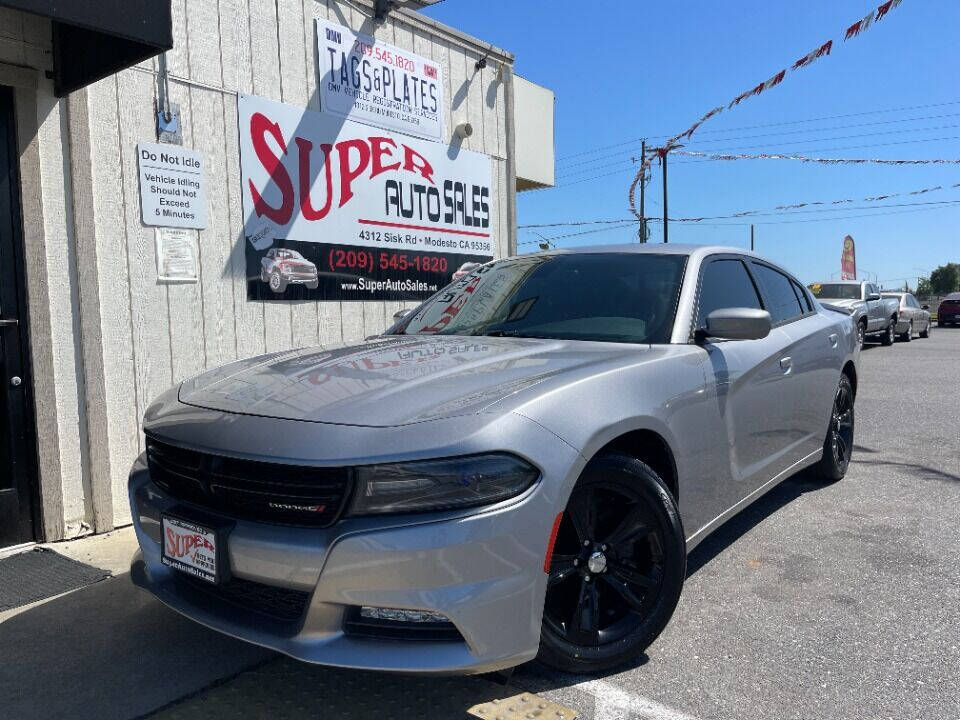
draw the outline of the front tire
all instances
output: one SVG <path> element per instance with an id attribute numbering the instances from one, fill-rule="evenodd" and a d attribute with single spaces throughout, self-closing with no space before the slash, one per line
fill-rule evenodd
<path id="1" fill-rule="evenodd" d="M 548 666 L 570 673 L 597 673 L 635 660 L 661 633 L 675 610 L 686 574 L 686 541 L 675 500 L 661 478 L 647 465 L 633 457 L 617 453 L 603 453 L 588 464 L 572 492 L 559 528 L 549 571 L 538 659 Z"/>
<path id="2" fill-rule="evenodd" d="M 843 374 L 837 389 L 829 427 L 824 443 L 822 459 L 815 468 L 816 475 L 825 482 L 837 482 L 845 476 L 851 459 L 854 445 L 855 416 L 854 409 L 854 395 L 851 381 L 847 375 Z"/>
<path id="3" fill-rule="evenodd" d="M 882 345 L 887 346 L 893 345 L 896 337 L 895 328 L 895 321 L 891 320 L 890 324 L 886 328 L 881 336 L 881 341 Z"/>
<path id="4" fill-rule="evenodd" d="M 287 286 L 287 282 L 277 271 L 270 274 L 269 283 L 269 288 L 275 293 L 279 294 L 284 292 Z"/>

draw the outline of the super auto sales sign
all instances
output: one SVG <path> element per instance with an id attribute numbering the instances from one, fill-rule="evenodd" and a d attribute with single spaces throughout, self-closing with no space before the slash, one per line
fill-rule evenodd
<path id="1" fill-rule="evenodd" d="M 463 262 L 485 262 L 493 257 L 491 175 L 490 157 L 460 149 L 452 154 L 447 146 L 379 129 L 334 116 L 242 94 L 237 98 L 249 299 L 323 299 L 356 300 L 425 298 L 448 283 Z"/>

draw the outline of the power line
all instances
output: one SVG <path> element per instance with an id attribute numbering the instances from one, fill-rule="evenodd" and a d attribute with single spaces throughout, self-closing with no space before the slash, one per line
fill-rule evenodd
<path id="1" fill-rule="evenodd" d="M 960 100 L 939 103 L 899 107 L 827 116 L 795 120 L 735 127 L 731 128 L 699 131 L 699 135 L 758 129 L 770 127 L 781 127 L 819 121 L 840 119 L 878 114 L 960 105 Z M 627 145 L 640 143 L 643 138 L 635 138 L 630 140 L 593 148 L 569 155 L 561 156 L 558 161 L 580 156 Z M 648 140 L 667 139 L 673 136 L 668 134 L 644 136 Z"/>
<path id="2" fill-rule="evenodd" d="M 698 140 L 695 144 L 717 143 L 786 135 L 795 135 L 849 129 L 860 127 L 868 127 L 918 121 L 960 117 L 960 113 L 949 113 L 938 115 L 931 115 L 908 118 L 841 125 L 826 127 L 738 136 L 733 137 Z M 602 162 L 612 157 L 619 157 L 620 154 L 609 153 L 598 157 L 573 163 L 562 164 L 562 170 Z M 906 129 L 890 132 L 912 132 L 925 130 L 922 128 L 904 128 Z M 817 142 L 817 138 L 809 138 L 803 142 Z"/>

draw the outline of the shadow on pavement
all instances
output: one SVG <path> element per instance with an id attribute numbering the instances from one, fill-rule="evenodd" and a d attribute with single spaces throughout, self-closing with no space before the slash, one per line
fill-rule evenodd
<path id="1" fill-rule="evenodd" d="M 706 564 L 756 526 L 802 495 L 810 492 L 814 492 L 828 486 L 814 477 L 807 470 L 788 479 L 741 511 L 718 528 L 705 539 L 689 554 L 687 562 L 687 578 L 691 577 Z"/>
<path id="2" fill-rule="evenodd" d="M 272 657 L 272 653 L 207 629 L 180 616 L 132 585 L 127 573 L 75 591 L 23 611 L 0 624 L 0 646 L 3 650 L 3 662 L 0 666 L 0 717 L 15 719 L 83 717 L 125 720 L 145 714 Z"/>

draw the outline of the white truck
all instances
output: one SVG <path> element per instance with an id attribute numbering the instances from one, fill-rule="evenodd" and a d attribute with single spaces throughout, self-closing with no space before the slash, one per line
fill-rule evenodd
<path id="1" fill-rule="evenodd" d="M 829 281 L 831 282 L 812 283 L 808 287 L 821 304 L 850 314 L 854 318 L 857 328 L 859 342 L 862 347 L 867 336 L 878 336 L 883 345 L 891 345 L 895 342 L 899 303 L 896 299 L 883 298 L 878 287 L 873 283 L 866 281 Z"/>

